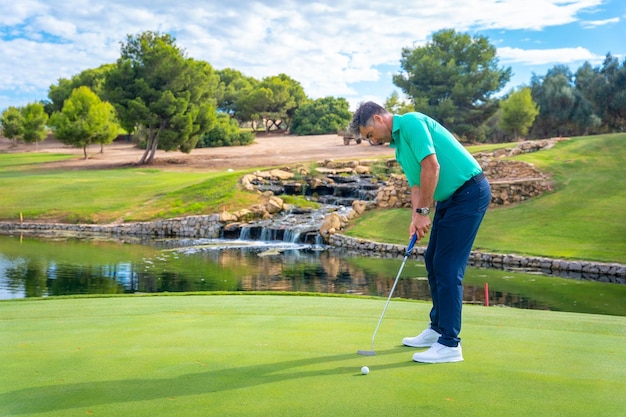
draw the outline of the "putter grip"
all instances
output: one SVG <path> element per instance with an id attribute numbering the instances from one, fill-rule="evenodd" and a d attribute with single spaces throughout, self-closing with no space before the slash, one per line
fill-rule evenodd
<path id="1" fill-rule="evenodd" d="M 414 246 L 417 241 L 417 233 L 413 234 L 410 242 L 406 250 L 405 255 L 405 256 L 409 256 Z"/>

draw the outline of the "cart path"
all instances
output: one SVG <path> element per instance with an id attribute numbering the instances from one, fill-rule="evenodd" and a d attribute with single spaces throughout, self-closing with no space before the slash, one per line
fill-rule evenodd
<path id="1" fill-rule="evenodd" d="M 259 168 L 307 163 L 328 160 L 358 160 L 382 157 L 394 158 L 394 150 L 386 146 L 372 146 L 365 142 L 358 144 L 354 141 L 345 146 L 341 136 L 333 135 L 298 136 L 284 135 L 258 136 L 252 145 L 227 147 L 194 149 L 191 153 L 157 151 L 154 161 L 150 166 L 173 171 L 219 171 L 231 169 Z M 43 164 L 47 168 L 86 169 L 103 169 L 135 166 L 143 154 L 143 150 L 137 148 L 131 143 L 117 141 L 104 147 L 104 153 L 100 153 L 100 145 L 92 145 L 87 148 L 88 160 L 83 159 L 83 149 L 67 146 L 53 139 L 48 139 L 38 144 L 14 144 L 6 138 L 0 138 L 0 153 L 41 152 L 71 154 L 77 156 L 68 160 Z"/>

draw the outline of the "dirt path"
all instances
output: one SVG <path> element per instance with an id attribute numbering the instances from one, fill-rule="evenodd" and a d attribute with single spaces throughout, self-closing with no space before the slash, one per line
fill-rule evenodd
<path id="1" fill-rule="evenodd" d="M 371 146 L 365 142 L 358 144 L 352 141 L 350 145 L 344 145 L 342 137 L 335 135 L 299 136 L 276 135 L 264 137 L 257 137 L 254 143 L 248 146 L 194 149 L 191 154 L 158 151 L 152 165 L 164 169 L 178 171 L 219 171 L 223 170 L 286 165 L 331 159 L 337 160 L 356 159 L 364 159 L 381 156 L 393 157 L 394 151 L 386 146 Z M 144 151 L 127 142 L 116 142 L 105 146 L 104 153 L 100 153 L 100 145 L 93 145 L 88 148 L 88 160 L 83 159 L 83 149 L 66 146 L 52 139 L 48 139 L 38 145 L 30 144 L 21 144 L 15 145 L 5 138 L 0 138 L 0 153 L 38 152 L 73 154 L 77 157 L 64 161 L 45 164 L 49 168 L 86 169 L 100 169 L 135 166 L 141 157 Z"/>

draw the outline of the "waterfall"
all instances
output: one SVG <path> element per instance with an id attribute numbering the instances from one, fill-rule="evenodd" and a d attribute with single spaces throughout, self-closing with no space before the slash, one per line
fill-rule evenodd
<path id="1" fill-rule="evenodd" d="M 301 233 L 299 231 L 291 229 L 292 230 L 285 230 L 283 238 L 283 241 L 288 242 L 294 243 L 298 243 L 299 242 Z"/>
<path id="2" fill-rule="evenodd" d="M 297 208 L 285 213 L 279 214 L 270 219 L 256 221 L 245 224 L 235 224 L 227 230 L 223 231 L 222 238 L 227 238 L 250 242 L 280 242 L 292 244 L 303 244 L 323 246 L 324 244 L 322 239 L 319 235 L 319 230 L 323 222 L 326 215 L 331 212 L 336 212 L 344 214 L 348 212 L 350 208 L 343 206 L 334 206 L 326 205 L 318 209 L 305 209 Z"/>
<path id="3" fill-rule="evenodd" d="M 251 232 L 250 234 L 251 227 L 249 226 L 243 226 L 240 231 L 239 241 L 240 240 L 250 240 L 251 238 Z"/>
<path id="4" fill-rule="evenodd" d="M 264 241 L 274 241 L 278 240 L 277 237 L 278 232 L 276 229 L 272 229 L 265 227 L 263 227 L 261 231 L 260 237 L 259 240 Z"/>

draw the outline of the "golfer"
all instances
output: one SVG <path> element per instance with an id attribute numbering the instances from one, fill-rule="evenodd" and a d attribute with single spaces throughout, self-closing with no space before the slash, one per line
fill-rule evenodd
<path id="1" fill-rule="evenodd" d="M 491 199 L 491 190 L 479 164 L 448 130 L 432 118 L 417 112 L 396 116 L 372 101 L 359 104 L 349 128 L 351 133 L 360 135 L 374 144 L 388 143 L 395 151 L 395 155 L 405 174 L 411 190 L 412 217 L 408 232 L 410 237 L 417 233 L 418 241 L 430 231 L 430 239 L 425 255 L 425 260 L 432 301 L 429 326 L 419 336 L 403 338 L 403 345 L 417 348 L 426 347 L 430 349 L 413 354 L 413 361 L 429 363 L 456 362 L 463 360 L 460 338 L 463 291 L 462 282 L 473 242 Z M 430 218 L 431 208 L 436 204 L 432 222 Z"/>

